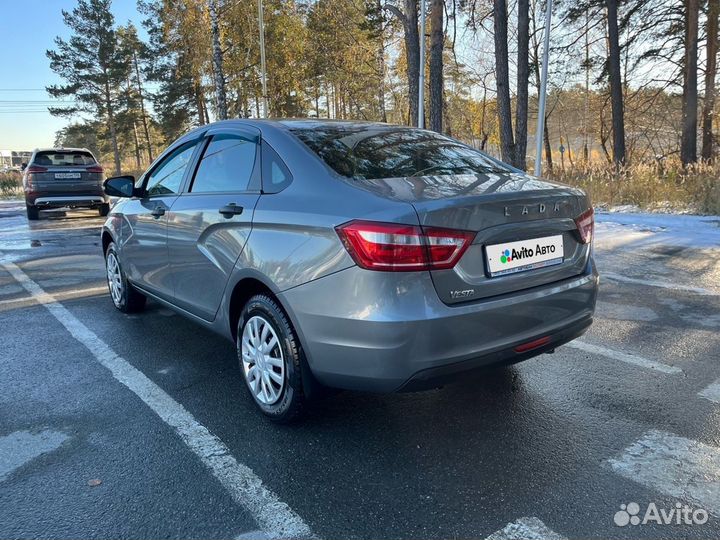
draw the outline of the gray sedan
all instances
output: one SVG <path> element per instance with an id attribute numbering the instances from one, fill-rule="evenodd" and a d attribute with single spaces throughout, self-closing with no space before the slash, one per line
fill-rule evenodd
<path id="1" fill-rule="evenodd" d="M 592 322 L 599 280 L 592 257 L 593 210 L 581 190 L 533 178 L 460 142 L 431 131 L 376 123 L 305 120 L 270 121 L 232 120 L 199 127 L 174 142 L 140 178 L 116 177 L 105 181 L 106 194 L 121 197 L 104 224 L 102 240 L 112 301 L 123 312 L 139 311 L 149 297 L 234 341 L 247 390 L 261 411 L 276 422 L 297 418 L 306 402 L 326 387 L 387 392 L 432 388 L 486 365 L 514 363 L 551 350 L 581 335 Z"/>

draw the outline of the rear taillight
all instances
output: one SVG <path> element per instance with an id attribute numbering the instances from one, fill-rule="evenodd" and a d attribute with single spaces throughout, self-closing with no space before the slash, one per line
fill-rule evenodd
<path id="1" fill-rule="evenodd" d="M 38 173 L 42 173 L 47 172 L 48 169 L 45 167 L 35 165 L 31 165 L 25 169 L 26 189 L 28 191 L 32 191 L 34 187 L 34 175 Z"/>
<path id="2" fill-rule="evenodd" d="M 593 207 L 589 209 L 574 220 L 582 243 L 588 244 L 592 241 L 594 229 L 594 212 Z"/>
<path id="3" fill-rule="evenodd" d="M 422 228 L 418 226 L 364 221 L 353 221 L 337 227 L 337 231 L 347 250 L 359 266 L 366 269 L 381 271 L 407 271 L 448 269 L 454 267 L 470 244 L 475 236 L 474 232 L 435 228 Z"/>
<path id="4" fill-rule="evenodd" d="M 103 173 L 104 171 L 103 167 L 98 165 L 97 166 L 93 166 L 86 168 L 87 172 L 92 173 Z"/>

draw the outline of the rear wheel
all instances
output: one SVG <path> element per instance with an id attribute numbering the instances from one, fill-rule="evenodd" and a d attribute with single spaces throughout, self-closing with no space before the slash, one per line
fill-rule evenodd
<path id="1" fill-rule="evenodd" d="M 108 284 L 111 298 L 116 308 L 125 313 L 130 313 L 140 311 L 144 308 L 146 301 L 146 297 L 135 289 L 128 281 L 121 267 L 115 244 L 111 242 L 106 252 L 106 267 Z"/>
<path id="2" fill-rule="evenodd" d="M 39 218 L 39 209 L 35 206 L 30 205 L 26 205 L 27 216 L 28 220 L 38 220 Z"/>
<path id="3" fill-rule="evenodd" d="M 285 314 L 275 300 L 266 295 L 256 295 L 247 302 L 240 316 L 237 334 L 237 352 L 243 377 L 249 394 L 263 414 L 273 421 L 280 423 L 287 423 L 297 418 L 300 414 L 306 401 L 302 377 L 302 354 L 297 336 Z"/>
<path id="4" fill-rule="evenodd" d="M 110 204 L 108 203 L 103 203 L 99 208 L 98 207 L 99 215 L 104 217 L 108 215 L 110 211 Z"/>

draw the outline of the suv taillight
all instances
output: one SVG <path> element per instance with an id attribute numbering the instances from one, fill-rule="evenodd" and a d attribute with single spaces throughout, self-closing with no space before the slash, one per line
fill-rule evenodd
<path id="1" fill-rule="evenodd" d="M 34 165 L 29 165 L 25 170 L 25 189 L 28 191 L 32 191 L 34 187 L 34 175 L 38 173 L 42 173 L 47 172 L 48 169 L 45 167 Z"/>
<path id="2" fill-rule="evenodd" d="M 93 166 L 89 167 L 85 170 L 90 173 L 103 173 L 104 171 L 103 167 L 98 165 Z"/>
<path id="3" fill-rule="evenodd" d="M 582 243 L 588 244 L 592 241 L 594 230 L 594 209 L 590 208 L 574 220 L 576 224 Z"/>
<path id="4" fill-rule="evenodd" d="M 418 226 L 364 221 L 352 221 L 336 228 L 339 235 L 348 252 L 359 266 L 366 269 L 380 271 L 407 271 L 448 269 L 454 267 L 473 240 L 477 233 L 440 228 L 422 228 Z"/>

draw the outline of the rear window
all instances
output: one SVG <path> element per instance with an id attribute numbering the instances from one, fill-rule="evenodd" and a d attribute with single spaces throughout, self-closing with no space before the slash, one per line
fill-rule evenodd
<path id="1" fill-rule="evenodd" d="M 380 179 L 384 178 L 460 174 L 480 174 L 492 172 L 511 172 L 508 168 L 484 154 L 448 137 L 430 131 L 408 128 L 387 128 L 372 126 L 346 127 L 327 126 L 308 128 L 291 128 L 291 132 L 309 147 L 329 166 L 340 175 L 356 179 Z"/>
<path id="2" fill-rule="evenodd" d="M 34 159 L 33 164 L 41 166 L 77 166 L 92 165 L 97 162 L 89 152 L 77 151 L 44 151 L 37 153 Z"/>

